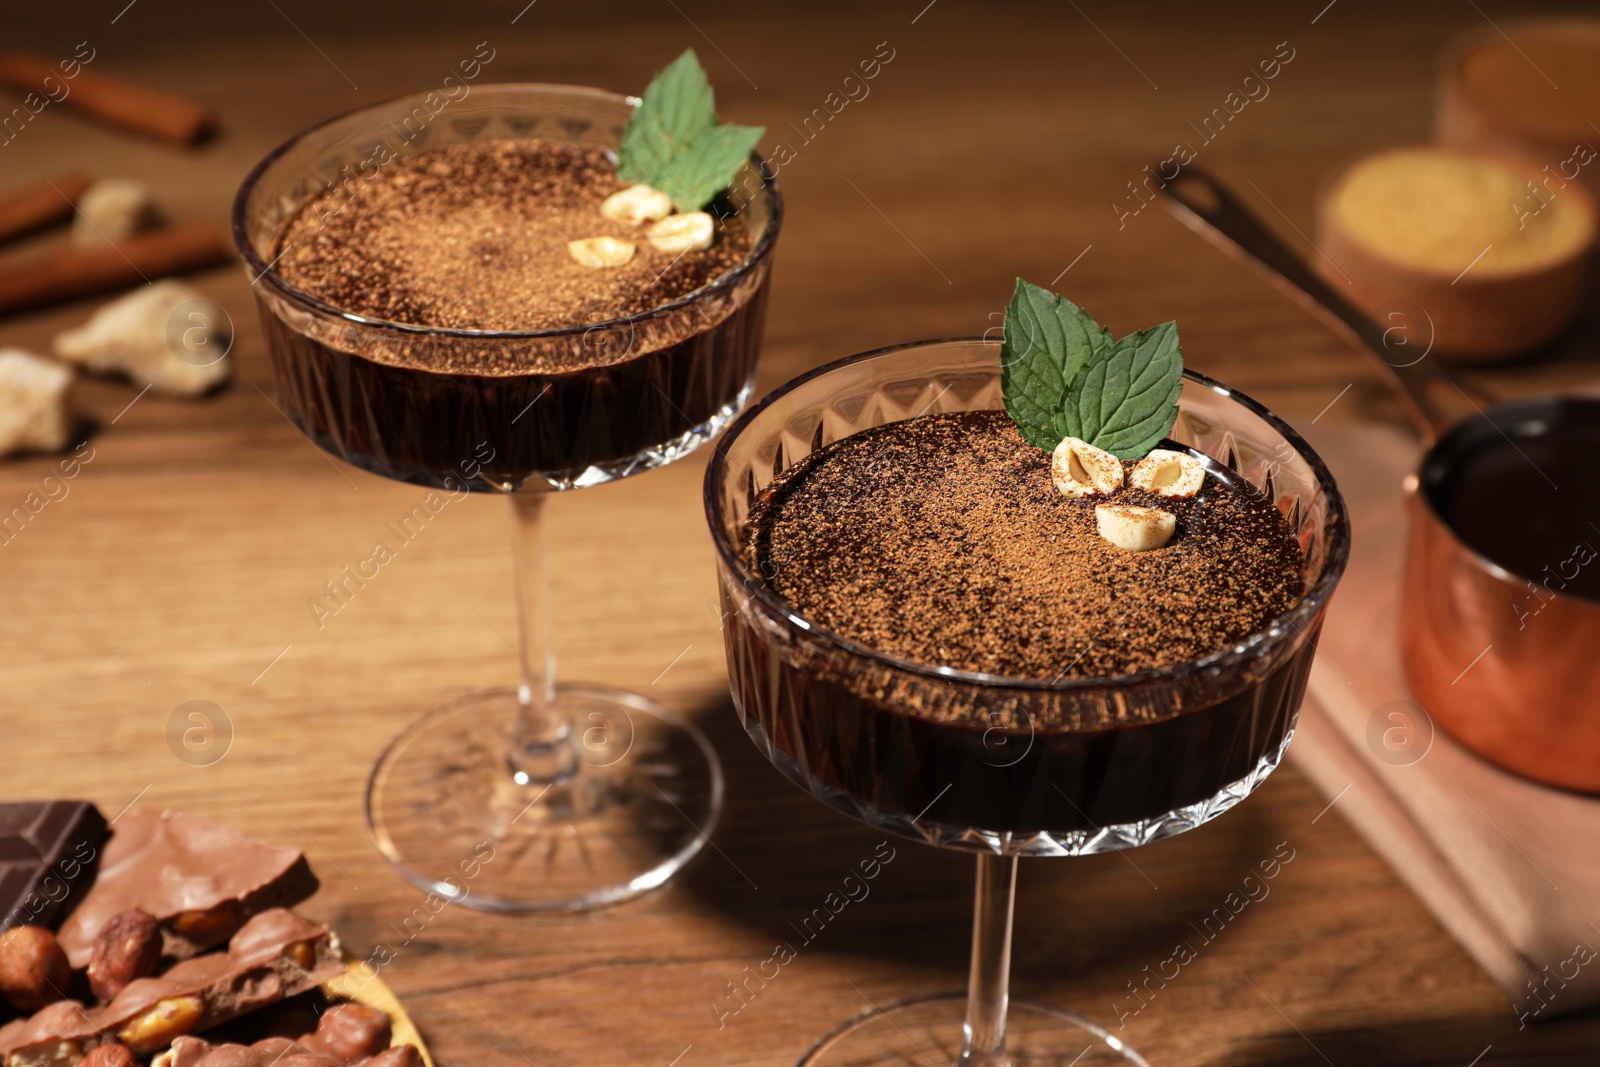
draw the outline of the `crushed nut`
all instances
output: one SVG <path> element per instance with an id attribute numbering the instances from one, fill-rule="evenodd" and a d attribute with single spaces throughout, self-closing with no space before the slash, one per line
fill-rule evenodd
<path id="1" fill-rule="evenodd" d="M 605 217 L 632 225 L 663 219 L 672 213 L 673 205 L 668 195 L 646 184 L 640 183 L 607 197 L 599 209 Z"/>
<path id="2" fill-rule="evenodd" d="M 118 1039 L 134 1051 L 141 1054 L 169 1046 L 175 1038 L 189 1032 L 200 1020 L 205 1006 L 198 996 L 185 995 L 163 999 L 125 1024 L 117 1033 Z"/>
<path id="3" fill-rule="evenodd" d="M 1095 507 L 1097 528 L 1101 537 L 1120 548 L 1129 551 L 1145 551 L 1160 548 L 1168 543 L 1176 530 L 1176 518 L 1173 514 L 1157 509 L 1130 505 L 1100 504 Z"/>
<path id="4" fill-rule="evenodd" d="M 1204 468 L 1199 461 L 1187 453 L 1160 449 L 1155 449 L 1137 463 L 1130 472 L 1129 481 L 1132 486 L 1149 491 L 1166 498 L 1189 498 L 1195 496 L 1204 484 Z"/>
<path id="5" fill-rule="evenodd" d="M 197 1067 L 200 1062 L 212 1048 L 210 1043 L 200 1038 L 184 1035 L 174 1039 L 170 1047 L 153 1058 L 150 1067 Z"/>
<path id="6" fill-rule="evenodd" d="M 1122 462 L 1114 455 L 1075 437 L 1065 437 L 1053 451 L 1051 467 L 1053 483 L 1063 495 L 1079 498 L 1113 493 L 1123 485 L 1124 473 Z"/>
<path id="7" fill-rule="evenodd" d="M 15 1050 L 6 1059 L 6 1067 L 78 1067 L 84 1057 L 80 1043 L 74 1040 L 62 1040 Z"/>
<path id="8" fill-rule="evenodd" d="M 239 906 L 233 901 L 225 901 L 209 909 L 184 911 L 169 920 L 173 929 L 186 936 L 205 938 L 213 937 L 224 931 L 236 930 L 242 923 Z"/>
<path id="9" fill-rule="evenodd" d="M 232 341 L 231 321 L 224 310 L 182 281 L 168 279 L 148 285 L 99 308 L 83 326 L 58 334 L 53 343 L 57 357 L 96 372 L 120 372 L 138 384 L 147 384 L 158 392 L 175 396 L 199 396 L 230 377 L 229 364 L 224 360 Z"/>
<path id="10" fill-rule="evenodd" d="M 713 221 L 709 213 L 697 211 L 663 218 L 650 227 L 646 235 L 651 244 L 660 251 L 676 255 L 692 250 L 704 250 L 712 244 L 714 233 Z"/>
<path id="11" fill-rule="evenodd" d="M 607 236 L 573 240 L 568 243 L 569 254 L 583 266 L 592 269 L 615 268 L 629 263 L 637 247 L 632 243 Z"/>
<path id="12" fill-rule="evenodd" d="M 71 421 L 66 406 L 66 395 L 73 379 L 73 371 L 56 362 L 18 348 L 2 348 L 0 352 L 0 456 L 26 451 L 58 451 L 69 443 Z"/>
<path id="13" fill-rule="evenodd" d="M 162 220 L 149 187 L 142 182 L 112 178 L 94 182 L 75 202 L 76 209 L 71 230 L 71 243 L 81 247 L 95 247 L 108 241 L 115 242 L 158 225 Z"/>
<path id="14" fill-rule="evenodd" d="M 301 941 L 291 944 L 285 948 L 282 954 L 284 958 L 303 970 L 310 970 L 314 966 L 316 958 L 315 950 L 310 942 Z"/>

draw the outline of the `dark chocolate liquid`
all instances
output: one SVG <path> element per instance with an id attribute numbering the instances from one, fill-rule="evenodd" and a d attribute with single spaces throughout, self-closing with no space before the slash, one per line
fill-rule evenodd
<path id="1" fill-rule="evenodd" d="M 765 279 L 726 319 L 673 345 L 612 363 L 556 373 L 487 375 L 388 365 L 324 345 L 279 318 L 265 300 L 258 303 L 284 413 L 323 450 L 378 475 L 422 485 L 487 491 L 520 486 L 535 474 L 570 483 L 594 468 L 610 468 L 612 475 L 653 466 L 649 453 L 704 427 L 709 419 L 730 414 L 753 383 L 767 294 Z"/>
<path id="2" fill-rule="evenodd" d="M 1567 400 L 1544 403 L 1543 409 L 1518 403 L 1499 408 L 1446 436 L 1422 473 L 1425 490 L 1436 511 L 1465 544 L 1508 571 L 1560 593 L 1600 600 L 1600 402 Z"/>
<path id="3" fill-rule="evenodd" d="M 980 720 L 961 724 L 932 721 L 863 695 L 842 680 L 808 668 L 740 613 L 725 592 L 726 640 L 735 702 L 748 733 L 786 775 L 831 805 L 868 820 L 904 821 L 1014 834 L 1087 832 L 1159 817 L 1210 798 L 1249 775 L 1283 746 L 1295 721 L 1314 654 L 1320 619 L 1290 641 L 1291 651 L 1228 699 L 1155 722 L 1088 731 L 996 730 Z"/>
<path id="4" fill-rule="evenodd" d="M 766 608 L 742 604 L 746 593 L 724 580 L 723 593 L 731 684 L 745 729 L 785 774 L 831 806 L 905 834 L 905 824 L 1017 834 L 1093 832 L 1109 827 L 1155 819 L 1213 798 L 1275 758 L 1288 738 L 1302 700 L 1321 625 L 1320 615 L 1252 660 L 1218 668 L 1212 675 L 1180 686 L 1181 711 L 1170 713 L 1170 691 L 1132 685 L 1119 696 L 1125 720 L 1097 728 L 1068 728 L 1050 723 L 1043 712 L 1052 699 L 1029 689 L 971 687 L 955 703 L 968 711 L 961 716 L 917 714 L 901 701 L 879 698 L 875 690 L 894 691 L 893 671 L 813 640 L 785 621 L 752 618 Z M 1227 468 L 1212 468 L 1206 477 L 1232 491 L 1255 495 L 1255 490 Z M 939 682 L 910 683 L 911 699 L 926 697 Z"/>

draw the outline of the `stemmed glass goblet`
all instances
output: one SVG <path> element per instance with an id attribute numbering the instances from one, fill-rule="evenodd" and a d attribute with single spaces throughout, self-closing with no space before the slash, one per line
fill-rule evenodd
<path id="1" fill-rule="evenodd" d="M 897 659 L 830 632 L 778 598 L 742 548 L 752 506 L 780 474 L 812 453 L 856 432 L 929 413 L 1003 408 L 998 344 L 975 339 L 911 343 L 842 360 L 797 378 L 750 408 L 717 444 L 707 475 L 704 498 L 717 555 L 731 687 L 737 713 L 756 746 L 789 778 L 821 801 L 867 824 L 926 844 L 978 854 L 969 987 L 965 995 L 912 998 L 869 1010 L 823 1037 L 799 1062 L 805 1065 L 956 1061 L 962 1065 L 1144 1063 L 1121 1039 L 1081 1016 L 1041 1002 L 1009 998 L 1009 966 L 1017 860 L 1021 856 L 1074 856 L 1135 847 L 1197 827 L 1239 803 L 1274 770 L 1292 734 L 1324 613 L 1348 556 L 1349 522 L 1337 488 L 1325 465 L 1293 430 L 1258 403 L 1198 374 L 1186 371 L 1171 439 L 1204 455 L 1215 476 L 1240 479 L 1275 503 L 1299 541 L 1306 589 L 1295 607 L 1238 643 L 1191 662 L 1110 678 L 1026 679 L 984 674 Z"/>
<path id="2" fill-rule="evenodd" d="M 285 224 L 318 195 L 369 179 L 391 160 L 451 144 L 532 138 L 615 148 L 636 99 L 594 89 L 542 84 L 481 85 L 437 115 L 437 94 L 417 94 L 365 108 L 310 129 L 269 154 L 243 182 L 234 209 L 235 237 L 250 276 L 267 340 L 281 410 L 320 450 L 381 476 L 437 489 L 503 493 L 512 505 L 521 680 L 518 690 L 476 693 L 422 717 L 389 745 L 371 772 L 365 805 L 369 829 L 380 850 L 409 881 L 444 898 L 499 912 L 580 908 L 623 900 L 662 883 L 700 849 L 717 821 L 722 795 L 721 769 L 709 742 L 694 726 L 638 694 L 603 686 L 556 683 L 545 552 L 544 503 L 553 492 L 601 484 L 675 461 L 709 440 L 749 399 L 755 377 L 771 259 L 781 220 L 779 191 L 751 160 L 737 180 L 743 203 L 717 205 L 740 213 L 754 243 L 740 263 L 698 290 L 642 313 L 545 330 L 505 331 L 426 327 L 365 318 L 297 290 L 274 272 Z"/>

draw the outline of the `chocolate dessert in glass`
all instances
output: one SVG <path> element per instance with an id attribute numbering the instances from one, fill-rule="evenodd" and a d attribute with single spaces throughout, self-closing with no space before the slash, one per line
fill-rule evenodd
<path id="1" fill-rule="evenodd" d="M 282 412 L 324 452 L 371 472 L 433 489 L 506 494 L 512 509 L 521 682 L 517 690 L 478 693 L 426 715 L 389 744 L 369 778 L 366 814 L 376 845 L 409 881 L 446 899 L 497 911 L 569 909 L 620 901 L 664 882 L 703 846 L 721 810 L 722 775 L 712 747 L 696 728 L 641 695 L 597 685 L 556 683 L 542 513 L 548 494 L 620 479 L 677 460 L 710 439 L 747 403 L 755 377 L 771 261 L 782 214 L 778 189 L 751 152 L 761 130 L 717 124 L 704 72 L 689 51 L 658 75 L 641 99 L 590 88 L 536 84 L 478 84 L 440 104 L 438 92 L 367 107 L 309 130 L 275 150 L 246 178 L 235 204 L 235 234 L 257 297 Z M 494 850 L 468 888 L 460 879 L 462 863 L 482 859 L 485 842 Z"/>
<path id="2" fill-rule="evenodd" d="M 1013 890 L 1018 856 L 1070 856 L 1131 848 L 1194 828 L 1236 805 L 1276 768 L 1293 730 L 1324 611 L 1349 553 L 1347 516 L 1330 472 L 1292 429 L 1257 403 L 1174 362 L 1176 339 L 1134 334 L 1128 346 L 1017 315 L 1014 301 L 1003 346 L 979 339 L 930 341 L 871 352 L 822 367 L 783 386 L 744 414 L 717 446 L 706 480 L 706 504 L 718 558 L 730 679 L 736 710 L 753 742 L 787 777 L 821 801 L 865 823 L 931 845 L 979 855 L 970 984 L 966 995 L 912 998 L 869 1011 L 823 1037 L 801 1063 L 956 1062 L 963 1064 L 1145 1062 L 1118 1038 L 1073 1012 L 1008 996 Z M 1031 336 L 1055 356 L 1020 374 Z M 1051 295 L 1033 290 L 1034 307 L 1051 310 Z M 1060 322 L 1082 313 L 1061 300 Z M 1144 406 L 1117 425 L 1133 398 Z"/>

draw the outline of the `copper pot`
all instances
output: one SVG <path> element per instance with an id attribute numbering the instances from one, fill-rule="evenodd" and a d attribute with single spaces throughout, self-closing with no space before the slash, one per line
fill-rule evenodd
<path id="1" fill-rule="evenodd" d="M 1415 333 L 1424 316 L 1395 308 L 1381 325 L 1354 306 L 1219 184 L 1199 170 L 1189 169 L 1163 189 L 1173 213 L 1207 239 L 1263 273 L 1291 297 L 1376 358 L 1401 398 L 1426 447 L 1418 472 L 1406 484 L 1411 525 L 1402 596 L 1400 644 L 1404 671 L 1414 697 L 1439 727 L 1485 759 L 1545 784 L 1600 793 L 1600 600 L 1563 591 L 1561 579 L 1538 581 L 1513 573 L 1470 546 L 1447 517 L 1448 491 L 1467 467 L 1504 442 L 1517 449 L 1545 434 L 1575 434 L 1600 443 L 1600 400 L 1546 397 L 1496 404 L 1429 354 Z M 1503 521 L 1515 525 L 1523 519 L 1510 508 Z M 1590 544 L 1600 546 L 1600 528 Z"/>

